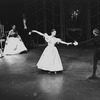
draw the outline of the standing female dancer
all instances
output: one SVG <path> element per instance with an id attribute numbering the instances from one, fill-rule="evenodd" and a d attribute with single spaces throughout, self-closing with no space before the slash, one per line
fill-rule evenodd
<path id="1" fill-rule="evenodd" d="M 60 39 L 55 37 L 56 33 L 56 31 L 54 28 L 51 32 L 51 35 L 49 35 L 46 33 L 44 34 L 38 31 L 34 30 L 31 31 L 34 32 L 35 32 L 40 35 L 44 37 L 46 42 L 48 43 L 48 45 L 43 52 L 37 64 L 38 68 L 46 71 L 53 72 L 56 74 L 57 71 L 62 71 L 63 69 L 61 60 L 57 49 L 55 46 L 56 43 L 60 43 L 68 45 L 72 44 L 71 42 L 69 43 L 65 42 Z M 76 40 L 73 44 L 76 45 L 77 45 L 77 44 Z M 30 32 L 29 34 L 31 34 Z"/>

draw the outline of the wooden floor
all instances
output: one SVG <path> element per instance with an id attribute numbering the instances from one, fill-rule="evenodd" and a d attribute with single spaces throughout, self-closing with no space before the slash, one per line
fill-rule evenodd
<path id="1" fill-rule="evenodd" d="M 55 75 L 54 73 L 50 73 L 50 75 L 48 72 L 40 71 L 37 69 L 36 64 L 38 61 L 40 56 L 44 49 L 44 47 L 39 47 L 32 49 L 27 53 L 16 55 L 11 55 L 0 58 L 0 100 L 100 100 L 100 79 L 90 80 L 86 78 L 91 74 L 92 70 L 92 63 L 93 49 L 89 48 L 81 47 L 70 47 L 60 46 L 59 48 L 58 46 L 59 53 L 63 64 L 64 70 L 63 72 L 60 72 Z M 100 63 L 98 63 L 98 65 L 97 76 L 100 77 Z"/>

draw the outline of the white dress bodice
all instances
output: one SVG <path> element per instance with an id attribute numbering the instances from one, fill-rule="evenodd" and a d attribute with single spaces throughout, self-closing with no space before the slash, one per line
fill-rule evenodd
<path id="1" fill-rule="evenodd" d="M 60 42 L 61 40 L 58 38 L 50 36 L 46 34 L 45 36 L 45 40 L 48 44 L 48 46 L 55 46 L 55 44 Z"/>

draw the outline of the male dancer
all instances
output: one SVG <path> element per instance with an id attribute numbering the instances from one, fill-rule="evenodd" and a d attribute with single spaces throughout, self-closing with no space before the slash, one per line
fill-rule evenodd
<path id="1" fill-rule="evenodd" d="M 92 75 L 87 79 L 96 79 L 98 77 L 96 76 L 97 64 L 98 60 L 100 60 L 100 33 L 98 29 L 96 27 L 93 31 L 93 33 L 95 37 L 96 38 L 92 39 L 92 41 L 94 44 L 95 48 L 93 58 L 93 70 Z"/>
<path id="2" fill-rule="evenodd" d="M 93 62 L 93 68 L 92 75 L 87 78 L 90 79 L 96 79 L 98 77 L 96 76 L 97 64 L 98 60 L 100 60 L 100 33 L 98 29 L 96 27 L 93 31 L 94 38 L 91 39 L 77 44 L 80 44 L 78 45 L 89 43 L 91 43 L 91 41 L 94 45 L 94 49 Z"/>

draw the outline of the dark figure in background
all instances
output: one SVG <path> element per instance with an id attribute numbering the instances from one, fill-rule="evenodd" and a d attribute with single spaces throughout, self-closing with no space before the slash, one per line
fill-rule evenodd
<path id="1" fill-rule="evenodd" d="M 2 42 L 4 42 L 3 38 L 4 36 L 4 25 L 1 24 L 1 20 L 0 22 L 0 58 L 3 57 L 3 51 L 1 50 L 3 50 L 2 46 Z"/>
<path id="2" fill-rule="evenodd" d="M 4 35 L 4 25 L 1 24 L 1 20 L 0 22 L 0 40 Z"/>
<path id="3" fill-rule="evenodd" d="M 23 41 L 28 50 L 30 49 L 30 38 L 28 34 L 29 32 L 29 28 L 27 26 L 27 22 L 25 14 L 23 14 L 22 18 L 23 16 L 23 25 L 22 38 Z"/>

